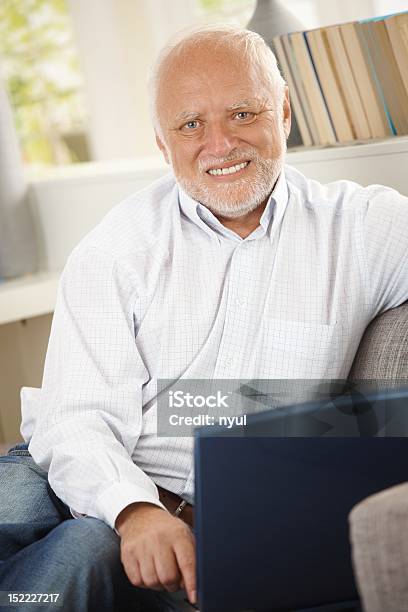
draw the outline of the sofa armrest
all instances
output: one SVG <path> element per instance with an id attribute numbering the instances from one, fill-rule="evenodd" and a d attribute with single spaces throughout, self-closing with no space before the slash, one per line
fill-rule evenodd
<path id="1" fill-rule="evenodd" d="M 366 612 L 402 612 L 408 609 L 408 483 L 404 483 L 371 496 L 367 498 L 354 507 L 349 516 L 350 534 L 354 571 L 363 607 Z"/>

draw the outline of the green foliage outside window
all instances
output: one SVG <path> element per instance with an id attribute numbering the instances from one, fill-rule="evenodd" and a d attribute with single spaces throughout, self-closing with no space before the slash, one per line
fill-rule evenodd
<path id="1" fill-rule="evenodd" d="M 16 126 L 25 162 L 55 164 L 77 161 L 75 154 L 67 147 L 66 140 L 75 133 L 83 133 L 85 121 L 84 104 L 81 93 L 81 81 L 78 61 L 73 42 L 71 24 L 64 0 L 0 0 L 0 70 L 13 107 Z"/>
<path id="2" fill-rule="evenodd" d="M 255 0 L 199 0 L 199 4 L 203 15 L 205 16 L 214 17 L 221 21 L 232 21 L 240 23 L 240 25 L 245 26 L 248 22 L 254 11 L 256 2 Z"/>

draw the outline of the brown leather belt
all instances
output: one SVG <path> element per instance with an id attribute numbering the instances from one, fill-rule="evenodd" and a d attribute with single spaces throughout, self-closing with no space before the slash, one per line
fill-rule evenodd
<path id="1" fill-rule="evenodd" d="M 171 514 L 177 516 L 181 519 L 188 525 L 193 529 L 193 506 L 184 500 L 176 494 L 161 487 L 157 486 L 159 494 L 159 498 L 161 502 Z"/>

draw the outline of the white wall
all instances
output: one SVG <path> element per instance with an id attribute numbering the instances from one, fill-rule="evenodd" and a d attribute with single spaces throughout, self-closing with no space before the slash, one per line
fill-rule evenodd
<path id="1" fill-rule="evenodd" d="M 155 50 L 151 35 L 151 26 L 146 1 L 120 0 L 68 0 L 84 79 L 84 85 L 88 114 L 89 139 L 93 160 L 105 160 L 147 155 L 156 151 L 153 131 L 149 120 L 148 101 L 146 83 L 149 66 Z"/>
<path id="2" fill-rule="evenodd" d="M 321 27 L 338 23 L 368 18 L 374 15 L 374 7 L 373 0 L 314 0 L 318 18 L 318 22 L 317 27 Z"/>
<path id="3" fill-rule="evenodd" d="M 407 0 L 373 0 L 374 10 L 374 16 L 380 16 L 400 12 L 408 10 L 408 5 Z"/>

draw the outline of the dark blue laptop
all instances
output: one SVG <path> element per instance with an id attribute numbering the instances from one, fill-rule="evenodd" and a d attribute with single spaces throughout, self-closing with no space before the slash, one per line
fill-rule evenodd
<path id="1" fill-rule="evenodd" d="M 353 506 L 369 495 L 408 479 L 408 387 L 404 389 L 340 395 L 335 399 L 272 409 L 247 416 L 246 425 L 227 429 L 217 425 L 197 428 L 195 442 L 195 478 L 196 488 L 195 527 L 197 547 L 199 609 L 203 612 L 323 610 L 358 610 L 358 594 L 353 574 L 348 531 L 348 515 Z"/>

